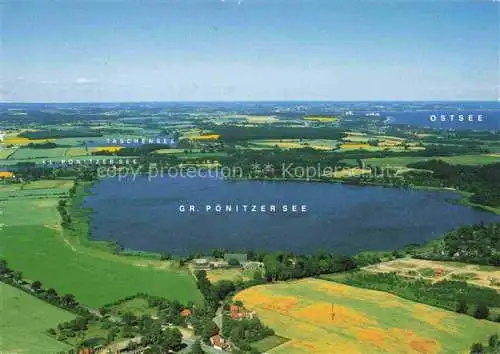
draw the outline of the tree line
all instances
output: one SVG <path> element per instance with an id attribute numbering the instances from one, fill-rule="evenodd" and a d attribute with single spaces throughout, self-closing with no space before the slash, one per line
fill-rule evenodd
<path id="1" fill-rule="evenodd" d="M 468 263 L 500 266 L 500 223 L 486 224 L 481 223 L 479 224 L 462 226 L 454 230 L 449 232 L 438 242 L 430 242 L 428 245 L 415 250 L 413 255 L 418 258 L 437 260 L 451 260 L 460 261 Z"/>
<path id="2" fill-rule="evenodd" d="M 31 281 L 31 282 L 23 278 L 22 272 L 12 270 L 5 259 L 0 259 L 0 281 L 1 281 L 15 287 L 40 299 L 48 302 L 58 307 L 80 315 L 87 315 L 89 312 L 86 307 L 80 305 L 72 294 L 67 294 L 61 295 L 53 288 L 44 289 L 42 282 L 38 280 Z"/>
<path id="3" fill-rule="evenodd" d="M 489 336 L 488 340 L 488 344 L 486 346 L 481 343 L 475 343 L 471 346 L 470 350 L 470 354 L 498 354 L 500 351 L 500 341 L 499 336 L 498 334 L 494 334 Z"/>
<path id="4" fill-rule="evenodd" d="M 28 131 L 22 132 L 17 136 L 27 138 L 31 140 L 44 139 L 71 138 L 76 137 L 100 137 L 104 135 L 98 131 L 87 129 L 75 129 L 69 130 L 51 129 L 46 130 Z"/>
<path id="5" fill-rule="evenodd" d="M 261 139 L 322 139 L 341 140 L 345 135 L 344 130 L 336 127 L 295 127 L 275 125 L 265 125 L 246 127 L 239 125 L 223 124 L 225 125 L 205 124 L 200 124 L 201 128 L 215 133 L 221 135 L 221 139 L 226 142 L 230 142 L 250 140 Z"/>
<path id="6" fill-rule="evenodd" d="M 445 280 L 434 283 L 428 280 L 418 279 L 410 279 L 400 276 L 395 273 L 374 273 L 361 271 L 347 274 L 345 276 L 336 278 L 335 281 L 349 285 L 364 288 L 388 292 L 401 297 L 414 301 L 470 315 L 480 319 L 488 319 L 494 321 L 500 322 L 500 316 L 496 310 L 500 308 L 500 294 L 494 289 L 475 286 L 462 281 L 453 281 Z M 325 277 L 321 279 L 331 280 Z"/>
<path id="7" fill-rule="evenodd" d="M 259 353 L 252 348 L 251 343 L 255 342 L 275 334 L 274 330 L 266 326 L 257 318 L 245 318 L 237 320 L 223 315 L 222 326 L 222 333 L 225 338 L 229 338 L 240 350 Z"/>
<path id="8" fill-rule="evenodd" d="M 323 274 L 341 272 L 355 269 L 359 266 L 353 257 L 323 251 L 319 251 L 311 255 L 295 255 L 289 252 L 283 252 L 267 253 L 261 258 L 265 268 L 265 279 L 268 281 L 281 281 L 316 276 Z"/>
<path id="9" fill-rule="evenodd" d="M 432 175 L 412 174 L 413 183 L 424 186 L 450 187 L 475 194 L 469 199 L 474 203 L 496 207 L 500 207 L 500 188 L 498 188 L 498 181 L 500 181 L 500 163 L 477 166 L 453 165 L 440 160 L 428 160 L 407 165 L 410 168 L 433 171 Z"/>

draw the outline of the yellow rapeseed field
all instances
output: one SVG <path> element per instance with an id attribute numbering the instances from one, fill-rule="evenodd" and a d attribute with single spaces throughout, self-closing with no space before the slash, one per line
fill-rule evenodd
<path id="1" fill-rule="evenodd" d="M 202 141 L 207 140 L 216 140 L 220 138 L 220 135 L 218 134 L 208 134 L 210 135 L 205 135 L 191 136 L 190 138 L 193 140 L 198 140 Z"/>
<path id="2" fill-rule="evenodd" d="M 3 142 L 4 144 L 13 145 L 23 145 L 32 142 L 34 142 L 27 138 L 15 136 L 8 136 L 4 138 Z"/>
<path id="3" fill-rule="evenodd" d="M 12 178 L 14 177 L 14 173 L 7 171 L 0 171 L 0 178 Z"/>
<path id="4" fill-rule="evenodd" d="M 92 150 L 96 151 L 101 152 L 99 151 L 112 152 L 116 152 L 122 149 L 124 147 L 118 146 L 104 146 L 102 147 L 96 147 Z"/>

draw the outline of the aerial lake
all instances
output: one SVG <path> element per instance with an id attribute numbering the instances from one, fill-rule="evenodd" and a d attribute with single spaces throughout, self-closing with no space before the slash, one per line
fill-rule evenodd
<path id="1" fill-rule="evenodd" d="M 461 130 L 496 131 L 500 130 L 500 111 L 497 105 L 497 109 L 481 110 L 474 109 L 462 111 L 453 110 L 429 111 L 384 112 L 383 115 L 389 117 L 388 120 L 391 124 L 403 124 L 446 130 L 452 129 L 457 130 Z M 459 121 L 459 113 L 464 115 L 464 121 Z M 435 121 L 430 120 L 431 114 L 437 117 Z M 440 115 L 445 115 L 445 121 L 441 121 Z M 482 115 L 482 121 L 477 120 L 478 115 Z M 472 115 L 472 121 L 468 121 L 468 115 Z M 455 115 L 454 120 L 451 121 L 450 115 Z"/>
<path id="2" fill-rule="evenodd" d="M 247 181 L 230 181 L 212 178 L 155 178 L 149 181 L 146 176 L 140 176 L 133 180 L 104 179 L 93 187 L 83 206 L 93 209 L 91 224 L 92 240 L 112 240 L 129 249 L 171 253 L 180 255 L 217 248 L 236 250 L 286 250 L 304 253 L 322 249 L 347 253 L 353 253 L 363 250 L 392 250 L 411 243 L 420 243 L 437 238 L 457 226 L 482 222 L 500 222 L 500 216 L 483 211 L 450 203 L 449 199 L 458 199 L 454 193 L 421 191 L 376 187 L 363 187 L 326 183 Z M 248 205 L 246 212 L 243 205 Z M 257 207 L 252 211 L 252 204 Z"/>

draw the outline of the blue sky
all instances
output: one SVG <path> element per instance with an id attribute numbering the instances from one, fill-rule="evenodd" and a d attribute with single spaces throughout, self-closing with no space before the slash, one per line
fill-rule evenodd
<path id="1" fill-rule="evenodd" d="M 262 0 L 82 1 L 6 0 L 1 5 L 1 101 L 150 101 L 206 100 L 497 100 L 499 96 L 499 1 L 435 1 L 289 0 Z"/>

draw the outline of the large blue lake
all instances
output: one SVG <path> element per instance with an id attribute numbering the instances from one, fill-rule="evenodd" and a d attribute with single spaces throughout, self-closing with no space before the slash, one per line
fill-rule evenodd
<path id="1" fill-rule="evenodd" d="M 95 209 L 91 220 L 92 240 L 114 240 L 124 247 L 131 249 L 184 254 L 216 248 L 267 250 L 289 250 L 297 252 L 309 252 L 321 249 L 333 250 L 344 253 L 352 253 L 362 250 L 390 250 L 412 243 L 421 243 L 438 237 L 456 226 L 475 223 L 500 221 L 499 216 L 483 211 L 448 203 L 447 200 L 458 198 L 454 193 L 427 192 L 377 187 L 361 187 L 337 184 L 320 183 L 246 181 L 230 181 L 202 178 L 157 178 L 149 181 L 145 175 L 134 180 L 105 179 L 94 186 L 91 195 L 86 199 L 85 206 Z M 259 205 L 256 212 L 243 210 L 243 205 Z M 222 213 L 215 210 L 217 202 L 223 206 Z M 289 211 L 284 213 L 281 205 L 288 205 Z M 266 205 L 266 212 L 260 212 L 260 205 Z M 225 205 L 231 205 L 232 211 L 225 211 Z M 297 212 L 291 212 L 292 205 L 297 205 Z M 271 205 L 276 205 L 276 211 L 270 211 Z M 302 205 L 306 205 L 306 212 L 301 212 Z M 206 212 L 207 205 L 213 208 Z M 234 211 L 238 204 L 239 212 Z M 189 212 L 190 204 L 193 211 Z"/>
<path id="2" fill-rule="evenodd" d="M 463 111 L 451 110 L 419 111 L 412 110 L 400 112 L 384 112 L 383 115 L 389 117 L 388 121 L 394 124 L 400 124 L 427 127 L 435 129 L 441 129 L 446 130 L 450 129 L 461 130 L 465 130 L 500 131 L 500 109 L 483 110 L 472 109 Z M 464 121 L 460 122 L 458 118 L 459 113 L 465 115 Z M 430 115 L 436 115 L 436 121 L 430 121 Z M 447 117 L 444 122 L 440 120 L 440 115 L 444 115 Z M 472 122 L 468 121 L 467 115 L 473 115 Z M 477 115 L 482 115 L 482 121 L 477 120 Z M 448 116 L 455 115 L 453 122 Z"/>

